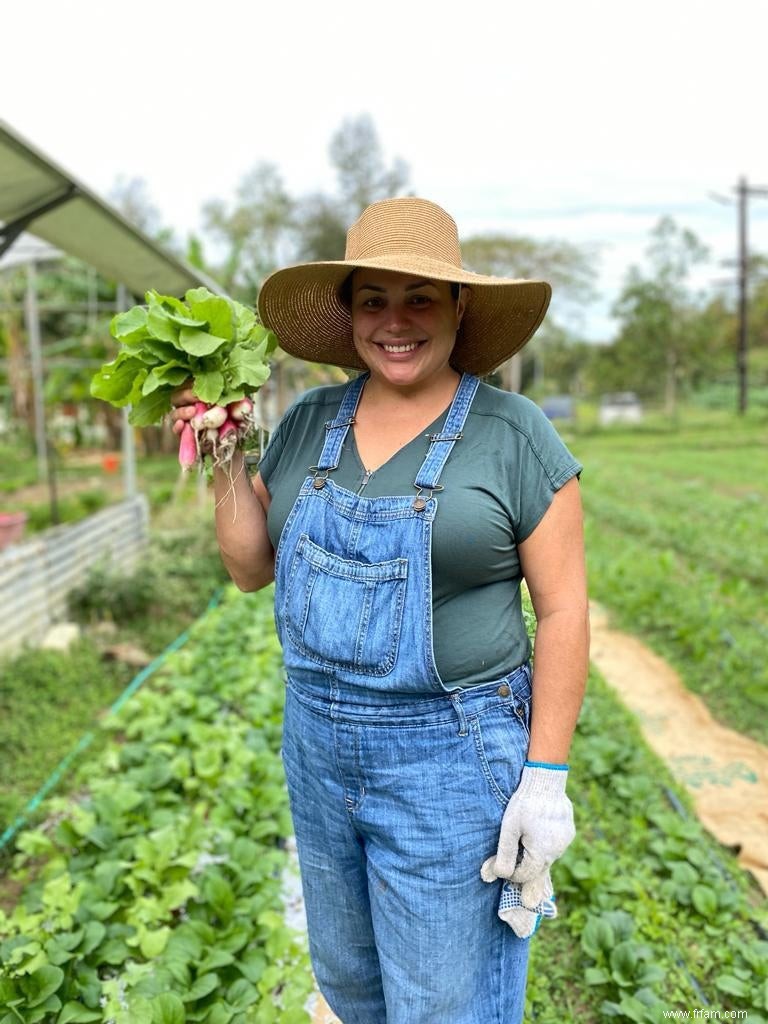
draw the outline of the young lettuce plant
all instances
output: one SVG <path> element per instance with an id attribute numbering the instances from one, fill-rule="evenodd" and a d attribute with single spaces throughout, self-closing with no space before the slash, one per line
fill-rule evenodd
<path id="1" fill-rule="evenodd" d="M 116 358 L 101 368 L 91 382 L 91 394 L 118 407 L 132 405 L 128 421 L 137 427 L 159 423 L 171 409 L 171 393 L 191 378 L 192 390 L 198 401 L 194 418 L 184 426 L 180 441 L 179 460 L 183 470 L 204 466 L 206 452 L 210 452 L 213 465 L 228 468 L 234 452 L 256 427 L 251 396 L 264 384 L 270 373 L 268 358 L 278 341 L 258 320 L 254 312 L 234 300 L 218 296 L 202 287 L 186 291 L 185 301 L 150 290 L 145 294 L 146 302 L 114 317 L 109 330 L 122 346 Z"/>

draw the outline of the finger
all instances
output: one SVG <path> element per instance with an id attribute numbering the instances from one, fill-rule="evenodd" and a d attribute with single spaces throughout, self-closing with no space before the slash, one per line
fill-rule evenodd
<path id="1" fill-rule="evenodd" d="M 177 436 L 181 434 L 184 428 L 184 421 L 178 418 L 173 424 L 172 428 L 172 432 Z"/>
<path id="2" fill-rule="evenodd" d="M 191 420 L 195 414 L 195 405 L 186 404 L 175 409 L 171 414 L 171 418 L 176 422 L 180 420 L 185 421 Z"/>
<path id="3" fill-rule="evenodd" d="M 514 881 L 521 883 L 526 883 L 539 875 L 549 867 L 549 862 L 532 852 L 525 846 L 522 859 L 519 863 L 507 877 Z"/>
<path id="4" fill-rule="evenodd" d="M 550 899 L 553 893 L 553 888 L 549 871 L 547 870 L 541 874 L 526 882 L 521 885 L 520 896 L 522 902 L 526 907 L 530 909 L 534 908 L 545 899 Z"/>
<path id="5" fill-rule="evenodd" d="M 519 860 L 519 853 L 520 847 L 519 842 L 500 841 L 499 848 L 497 852 L 494 869 L 499 877 L 509 878 L 513 877 L 513 873 Z"/>
<path id="6" fill-rule="evenodd" d="M 171 393 L 171 401 L 173 405 L 194 404 L 197 400 L 192 391 L 193 380 L 190 377 L 185 383 Z"/>
<path id="7" fill-rule="evenodd" d="M 193 394 L 192 392 L 187 390 L 171 397 L 171 403 L 174 408 L 187 407 L 193 408 L 198 400 Z"/>
<path id="8" fill-rule="evenodd" d="M 496 874 L 495 867 L 495 862 L 496 858 L 493 856 L 489 858 L 482 864 L 480 872 L 482 880 L 486 882 L 495 882 L 500 876 Z"/>

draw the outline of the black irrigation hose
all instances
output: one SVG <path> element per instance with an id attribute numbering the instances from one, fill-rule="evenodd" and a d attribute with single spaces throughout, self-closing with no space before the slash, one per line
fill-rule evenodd
<path id="1" fill-rule="evenodd" d="M 67 772 L 79 753 L 86 749 L 98 734 L 92 730 L 81 737 L 73 749 L 62 759 L 37 792 L 26 805 L 23 812 L 5 830 L 0 837 L 0 854 L 15 835 L 29 821 L 29 815 L 33 812 Z M 170 654 L 183 645 L 188 638 L 191 627 L 185 630 L 173 641 L 148 665 L 136 675 L 109 709 L 110 713 L 116 712 L 133 694 L 146 679 L 157 670 Z M 219 603 L 223 590 L 221 586 L 216 589 L 205 610 L 199 618 L 203 618 Z"/>
<path id="2" fill-rule="evenodd" d="M 739 896 L 739 890 L 730 873 L 714 850 L 708 847 L 708 853 L 711 861 L 716 868 L 730 890 Z M 683 819 L 688 819 L 689 815 L 673 791 L 664 785 L 663 790 L 670 804 Z M 768 942 L 768 931 L 757 921 L 750 917 L 750 922 L 761 939 Z"/>
<path id="3" fill-rule="evenodd" d="M 683 971 L 702 1006 L 706 1006 L 710 1005 L 709 1001 L 701 988 L 698 981 L 688 968 L 678 948 L 674 943 L 670 943 L 667 947 L 668 954 L 672 950 L 673 957 L 677 964 Z"/>

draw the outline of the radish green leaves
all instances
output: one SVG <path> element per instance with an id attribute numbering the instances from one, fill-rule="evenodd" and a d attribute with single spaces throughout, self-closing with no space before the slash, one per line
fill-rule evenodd
<path id="1" fill-rule="evenodd" d="M 236 301 L 215 295 L 203 287 L 187 291 L 184 301 L 152 291 L 146 293 L 146 306 L 137 306 L 112 318 L 110 331 L 122 346 L 116 359 L 102 367 L 92 380 L 91 394 L 116 406 L 132 405 L 129 420 L 133 425 L 142 426 L 158 423 L 171 408 L 170 398 L 173 391 L 191 377 L 195 395 L 205 404 L 226 406 L 253 394 L 269 377 L 268 357 L 278 343 L 274 334 L 259 323 L 254 312 Z"/>

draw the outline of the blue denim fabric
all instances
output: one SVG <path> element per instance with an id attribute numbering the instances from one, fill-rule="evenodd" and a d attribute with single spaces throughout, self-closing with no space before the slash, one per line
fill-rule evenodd
<path id="1" fill-rule="evenodd" d="M 437 510 L 440 473 L 462 431 L 478 382 L 476 377 L 464 374 L 441 433 L 431 436 L 428 452 L 414 483 L 414 495 L 368 498 L 335 485 L 329 475 L 336 466 L 366 377 L 358 378 L 347 387 L 337 418 L 325 425 L 327 437 L 314 475 L 307 476 L 284 527 L 276 556 L 276 623 L 288 674 L 300 681 L 321 672 L 333 679 L 341 692 L 446 692 L 434 662 L 432 631 L 431 568 L 431 525 Z"/>
<path id="2" fill-rule="evenodd" d="M 282 750 L 297 843 L 314 973 L 325 998 L 344 1024 L 517 1024 L 522 1020 L 529 940 L 519 939 L 497 913 L 502 882 L 487 884 L 480 879 L 480 864 L 495 853 L 505 805 L 519 783 L 529 741 L 531 674 L 527 663 L 490 684 L 446 689 L 436 669 L 432 643 L 431 528 L 437 510 L 440 473 L 462 432 L 478 379 L 463 375 L 441 434 L 433 435 L 410 497 L 367 498 L 335 485 L 331 479 L 366 378 L 350 382 L 336 418 L 326 425 L 326 440 L 316 467 L 306 478 L 284 528 L 276 556 L 275 615 L 288 677 Z"/>
<path id="3" fill-rule="evenodd" d="M 480 864 L 495 853 L 505 804 L 519 783 L 529 739 L 531 671 L 526 664 L 502 680 L 449 696 L 406 697 L 400 702 L 367 704 L 330 698 L 327 681 L 318 679 L 313 687 L 287 682 L 283 755 L 300 864 L 312 963 L 319 988 L 343 1024 L 518 1024 L 523 1020 L 529 939 L 520 939 L 497 915 L 501 883 L 487 884 L 480 879 Z"/>

